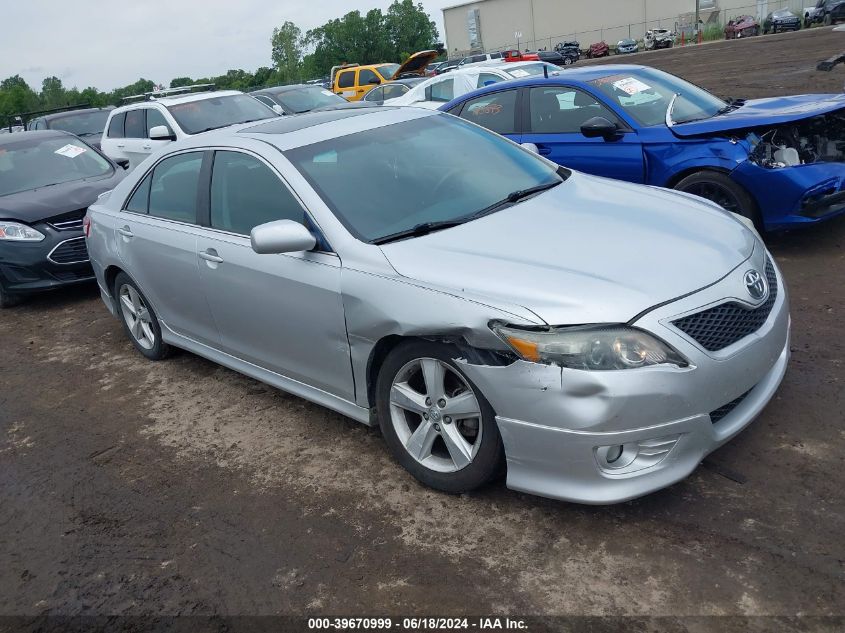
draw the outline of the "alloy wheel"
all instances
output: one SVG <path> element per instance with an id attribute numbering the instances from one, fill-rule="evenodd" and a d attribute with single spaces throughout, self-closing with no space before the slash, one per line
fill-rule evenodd
<path id="1" fill-rule="evenodd" d="M 155 346 L 156 338 L 153 328 L 151 314 L 143 299 L 136 289 L 130 285 L 124 283 L 119 290 L 119 297 L 122 315 L 131 334 L 137 343 L 144 349 L 151 350 Z"/>
<path id="2" fill-rule="evenodd" d="M 473 390 L 463 377 L 447 364 L 434 358 L 419 358 L 406 363 L 394 377 L 390 391 L 390 414 L 391 422 L 400 442 L 411 457 L 427 468 L 442 473 L 457 472 L 472 463 L 482 443 L 481 407 Z"/>
<path id="3" fill-rule="evenodd" d="M 683 189 L 686 192 L 706 199 L 716 203 L 725 209 L 732 212 L 744 215 L 742 207 L 734 194 L 726 188 L 714 182 L 699 182 L 688 186 Z"/>

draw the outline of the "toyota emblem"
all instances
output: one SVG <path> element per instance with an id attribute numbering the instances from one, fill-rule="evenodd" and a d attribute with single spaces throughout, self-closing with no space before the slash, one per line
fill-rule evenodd
<path id="1" fill-rule="evenodd" d="M 761 274 L 756 270 L 751 269 L 744 273 L 744 282 L 750 296 L 756 300 L 760 300 L 766 295 L 766 283 Z"/>

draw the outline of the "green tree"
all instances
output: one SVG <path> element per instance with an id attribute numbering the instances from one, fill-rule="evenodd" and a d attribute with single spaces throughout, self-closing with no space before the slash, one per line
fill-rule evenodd
<path id="1" fill-rule="evenodd" d="M 437 48 L 438 32 L 436 26 L 424 9 L 422 3 L 414 4 L 413 0 L 395 0 L 388 8 L 385 18 L 385 30 L 393 45 L 393 53 L 397 59 L 403 60 L 415 52 Z"/>
<path id="2" fill-rule="evenodd" d="M 63 86 L 62 81 L 58 78 L 54 76 L 43 79 L 42 88 L 40 96 L 41 106 L 45 109 L 55 108 L 68 105 L 66 91 Z"/>
<path id="3" fill-rule="evenodd" d="M 301 81 L 303 42 L 301 30 L 292 22 L 287 21 L 280 27 L 274 28 L 271 40 L 271 57 L 280 80 L 284 82 Z"/>
<path id="4" fill-rule="evenodd" d="M 189 77 L 179 77 L 171 80 L 169 87 L 172 88 L 176 88 L 191 85 L 195 83 L 195 81 Z"/>

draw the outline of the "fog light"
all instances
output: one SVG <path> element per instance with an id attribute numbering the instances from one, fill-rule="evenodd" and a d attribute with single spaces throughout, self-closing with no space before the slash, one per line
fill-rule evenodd
<path id="1" fill-rule="evenodd" d="M 623 451 L 623 445 L 616 445 L 608 448 L 605 459 L 608 464 L 612 464 L 618 460 L 621 456 Z"/>

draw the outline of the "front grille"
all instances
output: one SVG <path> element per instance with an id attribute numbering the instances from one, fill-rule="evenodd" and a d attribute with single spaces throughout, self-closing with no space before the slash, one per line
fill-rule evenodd
<path id="1" fill-rule="evenodd" d="M 47 219 L 45 222 L 55 229 L 61 231 L 73 230 L 78 229 L 82 229 L 83 223 L 83 219 L 86 213 L 87 209 L 80 209 L 71 212 L 56 216 Z"/>
<path id="2" fill-rule="evenodd" d="M 756 308 L 751 309 L 734 302 L 727 302 L 714 307 L 671 322 L 674 326 L 688 335 L 707 351 L 717 351 L 727 347 L 758 330 L 768 318 L 777 298 L 778 286 L 773 263 L 767 258 L 765 271 L 769 289 L 769 295 L 766 301 Z"/>
<path id="3" fill-rule="evenodd" d="M 84 237 L 80 237 L 64 241 L 54 248 L 48 256 L 48 260 L 57 264 L 69 264 L 87 262 L 88 258 L 87 246 Z"/>
<path id="4" fill-rule="evenodd" d="M 89 270 L 69 271 L 63 271 L 52 273 L 57 280 L 66 282 L 90 279 L 94 277 L 92 270 L 88 269 Z"/>
<path id="5" fill-rule="evenodd" d="M 716 424 L 732 412 L 745 398 L 750 392 L 749 390 L 730 402 L 723 405 L 710 413 L 711 424 Z"/>

